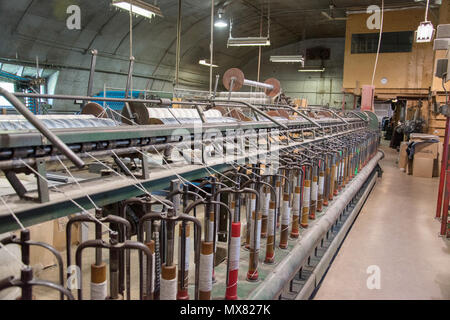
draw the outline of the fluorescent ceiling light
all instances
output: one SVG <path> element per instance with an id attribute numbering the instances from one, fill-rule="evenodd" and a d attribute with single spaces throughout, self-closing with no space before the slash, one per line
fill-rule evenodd
<path id="1" fill-rule="evenodd" d="M 219 19 L 221 20 L 217 20 L 214 25 L 216 27 L 220 28 L 224 28 L 228 26 L 228 24 L 225 20 Z"/>
<path id="2" fill-rule="evenodd" d="M 321 68 L 303 68 L 298 70 L 298 72 L 324 72 L 325 70 L 325 68 L 323 67 Z"/>
<path id="3" fill-rule="evenodd" d="M 325 11 L 321 11 L 321 14 L 327 18 L 328 19 L 332 21 L 345 21 L 348 19 L 345 17 L 334 17 L 330 15 L 326 12 Z"/>
<path id="4" fill-rule="evenodd" d="M 140 15 L 146 18 L 151 19 L 156 15 L 162 17 L 163 17 L 162 13 L 159 7 L 145 2 L 141 0 L 131 0 L 131 5 L 129 0 L 113 0 L 112 5 L 127 11 L 130 11 L 135 14 Z"/>
<path id="5" fill-rule="evenodd" d="M 242 46 L 270 46 L 271 44 L 270 39 L 267 37 L 255 37 L 235 38 L 231 38 L 231 36 L 228 40 L 228 47 L 233 46 L 237 47 Z"/>
<path id="6" fill-rule="evenodd" d="M 228 24 L 226 20 L 222 18 L 222 13 L 219 12 L 218 15 L 218 19 L 214 24 L 214 26 L 220 28 L 224 28 L 228 26 Z"/>
<path id="7" fill-rule="evenodd" d="M 211 64 L 208 60 L 204 59 L 203 59 L 199 61 L 199 64 L 202 65 L 210 67 L 211 65 Z M 216 68 L 219 66 L 214 64 L 213 64 L 212 63 L 212 67 Z"/>
<path id="8" fill-rule="evenodd" d="M 422 43 L 431 42 L 433 38 L 435 31 L 432 23 L 428 21 L 424 21 L 426 22 L 421 22 L 416 33 L 416 42 L 418 43 Z"/>
<path id="9" fill-rule="evenodd" d="M 285 56 L 271 56 L 270 59 L 271 62 L 280 63 L 304 63 L 304 59 L 303 56 L 299 55 L 287 55 Z"/>

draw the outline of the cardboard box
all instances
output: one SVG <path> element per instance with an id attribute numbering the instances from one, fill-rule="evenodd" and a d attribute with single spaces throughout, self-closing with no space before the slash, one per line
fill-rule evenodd
<path id="1" fill-rule="evenodd" d="M 63 217 L 53 221 L 53 237 L 52 242 L 55 249 L 61 252 L 66 251 L 66 228 L 68 221 L 68 217 Z M 78 223 L 72 224 L 72 232 L 71 239 L 72 237 L 71 244 L 79 244 L 80 242 L 81 225 Z"/>
<path id="2" fill-rule="evenodd" d="M 422 143 L 415 146 L 415 157 L 419 155 L 419 157 L 425 157 L 432 158 L 434 159 L 438 157 L 438 153 L 439 145 L 438 143 Z"/>
<path id="3" fill-rule="evenodd" d="M 301 99 L 301 102 L 300 107 L 305 108 L 308 106 L 308 100 L 306 99 Z"/>
<path id="4" fill-rule="evenodd" d="M 417 157 L 417 154 L 414 158 L 413 165 L 413 176 L 416 177 L 431 178 L 433 177 L 433 173 L 435 161 L 435 159 L 426 157 Z"/>
<path id="5" fill-rule="evenodd" d="M 440 164 L 438 159 L 434 159 L 433 176 L 434 177 L 439 177 L 440 175 Z"/>
<path id="6" fill-rule="evenodd" d="M 45 268 L 52 266 L 56 264 L 56 259 L 52 253 L 48 250 L 37 246 L 32 246 L 30 250 L 30 264 L 33 266 L 40 265 Z M 29 227 L 31 239 L 34 241 L 46 243 L 51 245 L 53 240 L 53 221 L 50 221 Z M 17 232 L 18 236 L 20 237 L 20 232 Z"/>
<path id="7" fill-rule="evenodd" d="M 401 171 L 406 171 L 407 166 L 408 162 L 408 156 L 406 150 L 409 143 L 407 142 L 402 142 L 400 146 L 400 150 L 398 164 L 399 169 L 403 170 Z"/>
<path id="8" fill-rule="evenodd" d="M 440 142 L 438 148 L 438 165 L 437 163 L 438 168 L 438 172 L 437 176 L 440 176 L 441 168 L 443 153 L 443 142 Z"/>
<path id="9" fill-rule="evenodd" d="M 411 133 L 410 136 L 410 141 L 421 141 L 425 140 L 434 139 L 439 140 L 439 137 L 435 135 L 428 134 L 416 133 Z"/>

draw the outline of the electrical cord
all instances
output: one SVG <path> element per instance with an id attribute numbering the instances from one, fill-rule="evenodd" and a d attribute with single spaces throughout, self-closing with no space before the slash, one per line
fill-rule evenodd
<path id="1" fill-rule="evenodd" d="M 374 82 L 377 68 L 379 57 L 381 45 L 383 28 L 384 22 L 384 0 L 382 0 L 381 17 L 380 33 L 379 38 L 377 53 L 374 68 L 372 79 L 372 86 L 374 86 Z"/>

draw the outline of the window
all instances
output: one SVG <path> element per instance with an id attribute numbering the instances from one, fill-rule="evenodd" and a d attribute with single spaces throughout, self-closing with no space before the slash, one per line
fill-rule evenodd
<path id="1" fill-rule="evenodd" d="M 406 31 L 404 32 L 386 32 L 382 34 L 382 38 L 380 50 L 380 53 L 407 52 L 411 52 L 413 43 L 414 33 L 413 31 Z M 371 33 L 367 34 L 352 34 L 351 54 L 376 53 L 377 51 L 379 39 L 379 33 Z"/>
<path id="2" fill-rule="evenodd" d="M 14 92 L 14 85 L 13 83 L 5 82 L 0 82 L 0 87 L 10 92 Z M 2 96 L 0 96 L 0 107 L 11 107 L 12 105 L 10 104 L 8 100 L 7 100 Z"/>

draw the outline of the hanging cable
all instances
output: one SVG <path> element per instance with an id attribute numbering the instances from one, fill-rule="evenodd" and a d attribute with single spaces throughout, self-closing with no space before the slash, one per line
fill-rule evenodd
<path id="1" fill-rule="evenodd" d="M 66 171 L 74 181 L 80 190 L 81 191 L 83 191 L 96 210 L 100 210 L 100 209 L 95 203 L 89 195 L 88 193 L 84 192 L 84 191 L 77 179 L 75 178 L 67 167 L 59 157 L 57 154 L 56 157 L 57 159 Z"/>
<path id="2" fill-rule="evenodd" d="M 14 254 L 2 243 L 0 241 L 0 247 L 6 251 L 21 267 L 21 269 L 24 269 L 28 267 Z"/>
<path id="3" fill-rule="evenodd" d="M 133 174 L 132 177 L 137 183 L 133 184 L 135 187 L 159 203 L 164 206 L 166 206 L 170 209 L 174 209 L 173 208 L 160 200 L 156 197 L 149 193 L 146 189 L 137 179 Z M 110 167 L 102 162 L 98 159 L 91 155 L 90 153 L 86 152 L 87 155 L 100 164 L 118 176 L 122 178 L 122 180 L 127 181 L 129 180 L 123 175 L 114 170 Z M 123 163 L 117 156 L 113 150 L 113 154 L 116 155 L 117 159 L 119 159 L 119 162 Z"/>
<path id="4" fill-rule="evenodd" d="M 428 20 L 428 16 L 429 4 L 429 0 L 427 0 L 426 8 L 425 13 L 425 22 L 429 21 Z"/>
<path id="5" fill-rule="evenodd" d="M 71 202 L 76 206 L 83 212 L 88 215 L 95 221 L 105 227 L 109 232 L 113 233 L 114 231 L 112 230 L 105 224 L 95 217 L 95 215 L 89 212 L 74 200 L 67 195 L 63 190 L 61 190 L 54 185 L 50 185 L 50 187 L 54 188 L 56 191 L 62 194 Z M 21 159 L 20 161 L 31 171 L 45 181 L 50 184 L 50 181 L 45 177 L 26 163 L 26 162 Z"/>
<path id="6" fill-rule="evenodd" d="M 2 201 L 4 205 L 8 210 L 13 217 L 21 228 L 23 230 L 25 230 L 25 228 L 24 226 L 18 218 L 10 207 L 3 198 L 3 197 L 0 196 L 0 200 Z"/>
<path id="7" fill-rule="evenodd" d="M 381 17 L 381 21 L 379 39 L 377 53 L 374 68 L 371 85 L 374 86 L 375 77 L 378 63 L 379 56 L 381 45 L 383 28 L 384 20 L 384 0 L 382 0 Z"/>
<path id="8" fill-rule="evenodd" d="M 134 1 L 130 0 L 130 23 L 129 27 L 130 31 L 130 37 L 129 35 L 130 41 L 130 59 L 132 59 L 133 55 L 133 18 L 132 14 L 133 10 L 133 2 Z M 133 96 L 133 79 L 131 76 L 130 83 L 130 88 L 131 96 Z"/>
<path id="9" fill-rule="evenodd" d="M 213 57 L 214 35 L 214 14 L 215 0 L 212 0 L 211 3 L 211 30 L 210 53 L 210 72 L 209 95 L 212 96 L 213 67 Z M 230 33 L 231 31 L 231 26 L 230 28 Z"/>

